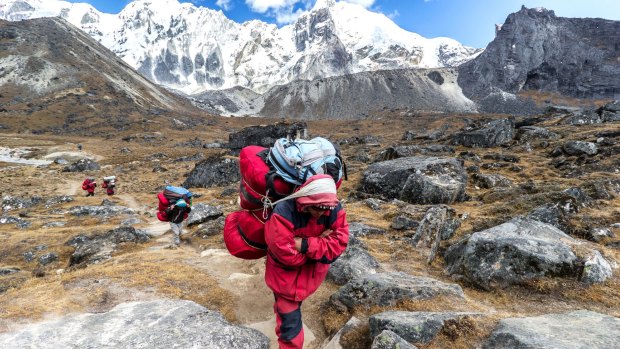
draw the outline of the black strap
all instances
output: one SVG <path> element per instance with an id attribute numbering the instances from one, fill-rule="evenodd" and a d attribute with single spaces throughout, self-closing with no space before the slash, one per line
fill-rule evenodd
<path id="1" fill-rule="evenodd" d="M 237 224 L 237 228 L 240 235 L 244 241 L 247 245 L 256 249 L 265 250 L 267 250 L 267 245 L 252 241 L 247 236 L 243 231 L 239 224 Z"/>
<path id="2" fill-rule="evenodd" d="M 244 199 L 252 204 L 256 206 L 261 207 L 263 206 L 263 202 L 259 199 L 250 194 L 245 188 L 245 186 L 242 181 L 240 184 L 240 188 L 239 190 Z"/>
<path id="3" fill-rule="evenodd" d="M 268 196 L 274 201 L 276 201 L 285 197 L 289 195 L 291 193 L 281 193 L 276 190 L 275 185 L 275 180 L 278 176 L 279 177 L 281 178 L 278 173 L 274 170 L 269 172 L 265 175 L 266 185 L 266 190 L 267 190 L 269 194 Z"/>
<path id="4" fill-rule="evenodd" d="M 337 157 L 340 161 L 342 166 L 344 177 L 345 180 L 348 180 L 348 177 L 346 164 L 344 160 L 338 152 L 336 155 Z"/>

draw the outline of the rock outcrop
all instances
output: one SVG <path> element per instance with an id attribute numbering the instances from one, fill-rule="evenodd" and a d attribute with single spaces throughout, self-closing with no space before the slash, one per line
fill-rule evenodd
<path id="1" fill-rule="evenodd" d="M 259 331 L 231 324 L 225 320 L 221 314 L 207 309 L 191 301 L 179 300 L 158 300 L 154 301 L 123 303 L 104 313 L 90 313 L 68 316 L 54 320 L 31 324 L 17 331 L 0 334 L 0 347 L 7 349 L 17 349 L 29 347 L 52 348 L 147 348 L 163 349 L 184 347 L 191 348 L 269 349 L 269 339 Z"/>
<path id="2" fill-rule="evenodd" d="M 616 348 L 620 340 L 620 318 L 585 310 L 581 310 L 560 314 L 550 314 L 532 317 L 502 319 L 482 348 L 487 349 L 522 348 L 551 348 L 580 349 L 584 348 L 595 349 L 603 349 Z"/>
<path id="3" fill-rule="evenodd" d="M 376 163 L 369 166 L 365 172 L 361 184 L 361 191 L 370 194 L 375 194 L 385 199 L 398 199 L 417 204 L 450 204 L 455 202 L 464 201 L 467 197 L 465 193 L 467 182 L 467 174 L 458 160 L 454 158 L 420 157 L 408 157 Z"/>
<path id="4" fill-rule="evenodd" d="M 620 44 L 620 21 L 590 18 L 567 18 L 557 17 L 553 11 L 539 8 L 533 9 L 522 7 L 520 11 L 509 15 L 494 39 L 487 47 L 485 51 L 473 60 L 465 63 L 459 67 L 458 82 L 466 96 L 474 100 L 481 100 L 493 93 L 504 92 L 515 94 L 522 91 L 543 91 L 581 98 L 617 98 L 620 93 L 620 65 L 617 60 L 617 51 Z"/>

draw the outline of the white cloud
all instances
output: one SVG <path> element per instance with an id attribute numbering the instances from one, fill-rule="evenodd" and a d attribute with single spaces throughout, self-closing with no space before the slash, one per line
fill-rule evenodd
<path id="1" fill-rule="evenodd" d="M 278 24 L 286 24 L 294 22 L 302 14 L 307 10 L 310 9 L 315 0 L 245 0 L 245 2 L 252 11 L 260 13 L 275 19 Z"/>
<path id="2" fill-rule="evenodd" d="M 392 13 L 386 14 L 385 15 L 392 20 L 395 20 L 398 16 L 399 18 L 400 14 L 398 10 L 394 10 Z"/>
<path id="3" fill-rule="evenodd" d="M 350 3 L 358 4 L 366 8 L 370 8 L 375 2 L 375 0 L 343 0 Z"/>
<path id="4" fill-rule="evenodd" d="M 246 5 L 248 5 L 252 11 L 261 13 L 265 13 L 271 10 L 275 10 L 275 11 L 286 8 L 291 8 L 297 3 L 301 1 L 297 0 L 245 0 Z"/>
<path id="5" fill-rule="evenodd" d="M 227 11 L 231 8 L 231 0 L 217 0 L 215 4 L 224 10 Z"/>

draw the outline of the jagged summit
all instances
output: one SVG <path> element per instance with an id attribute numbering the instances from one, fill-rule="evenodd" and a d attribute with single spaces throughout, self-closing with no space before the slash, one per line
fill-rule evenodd
<path id="1" fill-rule="evenodd" d="M 239 86 L 263 92 L 275 85 L 285 84 L 297 80 L 307 80 L 367 71 L 402 68 L 432 68 L 458 65 L 476 56 L 481 50 L 465 47 L 454 40 L 446 38 L 427 39 L 398 27 L 384 15 L 369 11 L 359 5 L 333 0 L 318 0 L 313 9 L 304 14 L 294 23 L 281 27 L 255 20 L 240 24 L 228 19 L 222 12 L 172 0 L 137 0 L 130 3 L 118 14 L 103 14 L 89 5 L 56 0 L 6 0 L 0 7 L 0 19 L 16 20 L 49 16 L 60 16 L 80 28 L 114 52 L 149 79 L 164 86 L 191 94 L 207 90 L 224 89 Z"/>

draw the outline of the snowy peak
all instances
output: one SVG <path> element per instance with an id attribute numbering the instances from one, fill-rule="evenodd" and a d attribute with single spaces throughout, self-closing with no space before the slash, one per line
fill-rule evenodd
<path id="1" fill-rule="evenodd" d="M 318 0 L 312 9 L 299 17 L 295 23 L 279 28 L 274 25 L 255 20 L 239 24 L 225 17 L 222 12 L 172 0 L 136 0 L 130 3 L 118 14 L 101 13 L 88 4 L 74 3 L 58 0 L 3 0 L 0 6 L 0 19 L 16 20 L 50 16 L 61 17 L 80 28 L 107 47 L 149 79 L 164 86 L 191 94 L 207 90 L 232 88 L 239 85 L 261 93 L 275 85 L 285 84 L 297 80 L 308 80 L 368 71 L 404 68 L 432 68 L 458 65 L 474 57 L 479 52 L 448 38 L 426 39 L 417 34 L 405 31 L 384 15 L 372 12 L 359 5 L 337 0 Z"/>

